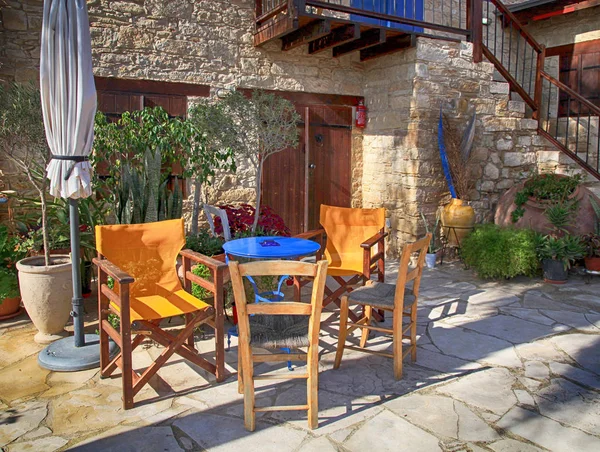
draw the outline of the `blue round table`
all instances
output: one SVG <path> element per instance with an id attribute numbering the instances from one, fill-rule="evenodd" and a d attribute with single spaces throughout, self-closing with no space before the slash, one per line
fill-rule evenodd
<path id="1" fill-rule="evenodd" d="M 313 254 L 317 252 L 320 247 L 319 243 L 305 239 L 290 237 L 271 236 L 267 237 L 253 237 L 237 239 L 226 242 L 223 246 L 226 256 L 226 261 L 231 256 L 249 259 L 292 259 Z M 285 298 L 281 288 L 288 276 L 281 276 L 276 290 L 264 292 L 260 292 L 253 278 L 248 276 L 248 279 L 253 287 L 255 294 L 255 302 L 272 302 L 281 301 Z M 233 327 L 228 330 L 227 334 L 228 350 L 230 347 L 230 340 L 231 336 L 237 336 L 237 327 Z M 293 370 L 290 360 L 287 363 L 289 371 Z M 287 354 L 291 353 L 290 348 L 282 348 Z"/>
<path id="2" fill-rule="evenodd" d="M 270 236 L 272 237 L 252 237 L 232 240 L 225 243 L 223 248 L 227 256 L 233 256 L 251 259 L 291 259 L 309 255 L 316 253 L 320 247 L 319 243 L 305 239 L 290 237 Z"/>

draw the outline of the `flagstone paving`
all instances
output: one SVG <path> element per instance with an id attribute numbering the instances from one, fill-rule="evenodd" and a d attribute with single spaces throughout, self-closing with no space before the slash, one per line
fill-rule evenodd
<path id="1" fill-rule="evenodd" d="M 227 353 L 227 368 L 233 375 L 220 385 L 204 371 L 175 356 L 136 397 L 135 409 L 122 411 L 119 375 L 100 381 L 97 370 L 72 373 L 53 373 L 38 367 L 36 359 L 41 347 L 33 342 L 34 329 L 25 316 L 0 324 L 0 447 L 6 451 L 104 450 L 125 451 L 403 451 L 495 451 L 600 450 L 600 278 L 587 282 L 574 274 L 565 286 L 550 286 L 536 279 L 520 278 L 510 281 L 481 281 L 457 264 L 447 264 L 424 273 L 418 323 L 418 362 L 405 362 L 403 380 L 393 380 L 391 360 L 347 350 L 339 370 L 333 370 L 338 324 L 336 312 L 325 311 L 322 318 L 318 430 L 309 430 L 304 412 L 259 412 L 254 434 L 243 430 L 243 399 L 238 393 L 235 372 L 237 357 L 236 337 Z M 302 382 L 291 380 L 278 383 L 263 381 L 258 384 L 257 405 L 304 404 L 306 389 Z M 133 365 L 140 370 L 161 352 L 159 347 L 149 342 L 135 352 Z M 257 366 L 257 372 L 288 373 L 285 364 L 264 363 Z M 374 349 L 383 350 L 392 347 L 388 338 L 374 333 L 369 341 Z M 195 338 L 200 352 L 209 352 L 214 342 L 208 333 Z M 93 301 L 88 301 L 88 330 L 95 331 Z M 389 262 L 387 279 L 394 280 L 394 262 Z"/>

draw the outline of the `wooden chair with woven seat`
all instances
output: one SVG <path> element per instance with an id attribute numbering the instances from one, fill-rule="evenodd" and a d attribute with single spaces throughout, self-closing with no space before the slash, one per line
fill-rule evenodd
<path id="1" fill-rule="evenodd" d="M 320 222 L 322 229 L 311 231 L 297 235 L 296 237 L 311 239 L 318 239 L 320 243 L 326 242 L 324 256 L 328 262 L 328 274 L 339 286 L 334 290 L 326 286 L 325 291 L 326 297 L 323 302 L 324 307 L 333 302 L 339 306 L 341 296 L 356 287 L 362 285 L 376 273 L 379 282 L 384 282 L 384 265 L 385 261 L 384 240 L 387 235 L 384 231 L 385 225 L 385 208 L 368 209 L 350 208 L 320 205 Z M 299 300 L 301 287 L 306 283 L 300 279 L 295 279 L 296 296 Z M 317 255 L 317 260 L 322 256 L 322 250 Z"/>
<path id="2" fill-rule="evenodd" d="M 109 377 L 118 366 L 122 370 L 123 409 L 133 408 L 133 398 L 169 358 L 176 353 L 216 376 L 218 382 L 225 378 L 224 361 L 223 304 L 222 286 L 227 268 L 225 264 L 189 250 L 181 250 L 185 243 L 184 224 L 182 219 L 143 224 L 96 226 L 96 242 L 98 257 L 93 260 L 98 268 L 98 288 L 101 378 Z M 202 283 L 190 271 L 191 261 L 200 262 L 208 266 L 212 273 L 213 283 L 204 282 L 205 287 L 214 294 L 214 306 L 196 298 L 183 288 L 177 273 L 176 261 L 179 254 L 183 257 L 186 289 L 190 289 L 191 281 Z M 140 375 L 132 369 L 132 352 L 148 337 L 164 347 L 163 353 Z M 195 348 L 193 335 L 195 328 L 205 323 L 215 328 L 215 363 L 201 357 Z M 160 328 L 161 321 L 175 316 L 185 316 L 186 326 L 177 334 Z M 119 345 L 121 351 L 114 359 L 110 360 L 108 344 L 109 337 Z M 120 320 L 119 330 L 115 329 L 107 319 L 110 313 L 117 315 Z M 114 280 L 114 288 L 110 288 L 106 281 L 109 276 Z"/>
<path id="3" fill-rule="evenodd" d="M 399 380 L 402 376 L 402 362 L 405 356 L 410 352 L 412 362 L 416 361 L 417 304 L 421 278 L 424 266 L 426 253 L 432 236 L 429 232 L 425 237 L 404 246 L 400 260 L 397 281 L 396 285 L 372 281 L 342 297 L 341 301 L 340 330 L 334 368 L 339 368 L 345 347 L 355 350 L 381 355 L 393 358 L 394 377 Z M 392 354 L 371 350 L 365 348 L 370 330 L 391 333 L 393 337 Z M 373 308 L 393 312 L 392 329 L 372 325 Z M 364 316 L 355 322 L 348 322 L 350 302 L 364 307 Z M 347 334 L 358 328 L 362 329 L 360 348 L 346 345 Z M 410 269 L 411 256 L 417 254 L 415 267 Z M 410 345 L 407 350 L 403 351 L 403 339 L 409 339 Z M 414 285 L 410 289 L 405 286 L 412 281 Z M 403 320 L 406 316 L 409 320 L 408 324 L 404 325 Z"/>
<path id="4" fill-rule="evenodd" d="M 230 260 L 229 267 L 238 318 L 239 339 L 238 344 L 238 391 L 244 394 L 244 424 L 247 431 L 255 431 L 255 412 L 286 410 L 308 410 L 308 426 L 315 429 L 318 425 L 318 352 L 321 312 L 327 269 L 327 261 L 320 261 L 315 264 L 295 261 L 263 261 L 241 264 Z M 247 303 L 242 277 L 274 276 L 288 275 L 311 278 L 313 283 L 310 303 L 292 302 L 287 301 Z M 291 378 L 305 378 L 307 382 L 307 403 L 303 405 L 260 407 L 255 407 L 254 388 L 254 380 L 283 380 Z M 303 374 L 286 372 L 282 374 L 254 376 L 254 363 L 281 361 L 302 360 L 307 362 L 307 372 Z M 254 353 L 253 347 L 270 349 L 307 347 L 307 353 Z"/>

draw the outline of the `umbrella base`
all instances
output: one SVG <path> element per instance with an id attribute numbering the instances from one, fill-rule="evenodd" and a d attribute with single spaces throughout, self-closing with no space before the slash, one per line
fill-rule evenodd
<path id="1" fill-rule="evenodd" d="M 100 366 L 100 357 L 99 336 L 95 334 L 85 334 L 85 345 L 81 347 L 75 347 L 74 342 L 74 337 L 72 336 L 54 342 L 41 351 L 38 356 L 38 364 L 44 368 L 53 371 L 68 372 L 86 370 Z M 109 357 L 114 357 L 118 351 L 118 347 L 113 341 L 109 341 Z"/>

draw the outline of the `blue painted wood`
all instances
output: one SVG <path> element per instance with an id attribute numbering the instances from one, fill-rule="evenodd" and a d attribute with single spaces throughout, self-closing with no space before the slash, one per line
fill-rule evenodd
<path id="1" fill-rule="evenodd" d="M 357 8 L 370 11 L 402 17 L 420 20 L 424 20 L 424 0 L 351 0 L 351 6 Z M 418 27 L 390 22 L 353 14 L 351 20 L 367 24 L 371 24 L 383 27 L 398 29 L 411 33 L 414 32 L 418 33 L 423 31 L 423 27 Z"/>

